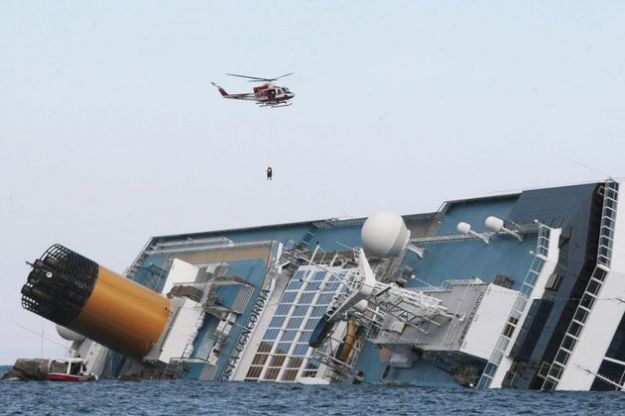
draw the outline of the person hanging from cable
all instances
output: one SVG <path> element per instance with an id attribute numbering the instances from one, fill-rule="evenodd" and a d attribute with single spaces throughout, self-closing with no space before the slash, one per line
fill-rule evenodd
<path id="1" fill-rule="evenodd" d="M 271 166 L 269 166 L 266 171 L 266 176 L 267 180 L 272 180 L 273 172 Z"/>

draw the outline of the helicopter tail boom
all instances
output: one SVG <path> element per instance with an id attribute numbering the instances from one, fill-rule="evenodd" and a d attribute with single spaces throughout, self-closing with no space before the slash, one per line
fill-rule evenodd
<path id="1" fill-rule="evenodd" d="M 237 94 L 231 94 L 229 93 L 224 89 L 220 86 L 212 82 L 211 84 L 216 87 L 219 91 L 223 98 L 229 99 L 242 100 L 255 100 L 255 98 L 254 94 L 247 93 Z"/>

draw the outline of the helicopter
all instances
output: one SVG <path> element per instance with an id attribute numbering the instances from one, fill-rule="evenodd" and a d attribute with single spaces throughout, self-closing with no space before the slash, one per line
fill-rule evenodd
<path id="1" fill-rule="evenodd" d="M 285 77 L 292 75 L 294 73 L 289 73 L 273 78 L 266 78 L 235 74 L 225 74 L 231 76 L 245 78 L 252 82 L 263 82 L 263 84 L 253 88 L 253 93 L 244 93 L 230 94 L 220 86 L 213 82 L 211 84 L 216 87 L 224 98 L 238 100 L 254 101 L 261 107 L 270 107 L 274 108 L 281 107 L 286 107 L 293 104 L 289 101 L 296 95 L 286 87 L 274 85 L 273 82 Z"/>

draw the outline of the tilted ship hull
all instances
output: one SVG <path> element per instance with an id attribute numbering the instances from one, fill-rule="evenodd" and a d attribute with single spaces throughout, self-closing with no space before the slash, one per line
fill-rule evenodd
<path id="1" fill-rule="evenodd" d="M 523 191 L 513 194 L 446 202 L 437 212 L 402 216 L 383 215 L 366 219 L 334 219 L 213 232 L 153 237 L 122 277 L 61 246 L 54 246 L 36 262 L 23 291 L 23 306 L 81 335 L 72 339 L 72 355 L 86 359 L 88 370 L 103 378 L 182 378 L 203 380 L 296 382 L 310 384 L 373 383 L 557 390 L 621 390 L 625 372 L 625 302 L 619 297 L 625 288 L 625 228 L 617 181 Z"/>

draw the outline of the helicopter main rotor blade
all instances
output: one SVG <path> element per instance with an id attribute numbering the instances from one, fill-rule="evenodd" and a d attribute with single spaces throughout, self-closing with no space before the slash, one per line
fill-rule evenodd
<path id="1" fill-rule="evenodd" d="M 293 73 L 288 73 L 277 77 L 271 80 L 275 80 L 289 76 L 295 74 Z"/>
<path id="2" fill-rule="evenodd" d="M 266 78 L 256 77 L 243 75 L 228 73 L 226 75 L 244 78 L 250 79 L 254 81 L 269 81 L 271 80 Z"/>
<path id="3" fill-rule="evenodd" d="M 289 73 L 273 78 L 268 78 L 256 77 L 244 75 L 228 73 L 226 75 L 238 77 L 245 78 L 249 80 L 249 82 L 270 82 L 278 80 L 278 79 L 292 75 L 294 73 Z"/>

